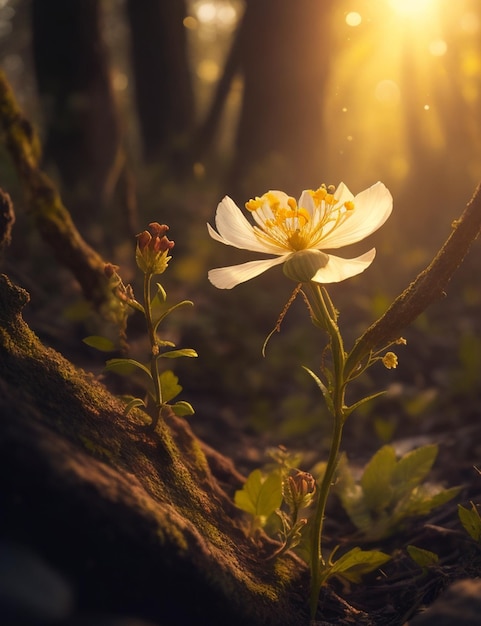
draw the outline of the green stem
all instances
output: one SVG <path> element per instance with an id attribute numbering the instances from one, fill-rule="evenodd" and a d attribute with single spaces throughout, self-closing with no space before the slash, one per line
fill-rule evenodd
<path id="1" fill-rule="evenodd" d="M 162 393 L 158 368 L 158 355 L 159 351 L 152 317 L 151 300 L 151 279 L 154 274 L 148 273 L 144 273 L 144 305 L 145 315 L 149 339 L 151 346 L 151 353 L 150 368 L 153 381 L 156 408 L 157 412 L 151 423 L 150 427 L 153 431 L 158 424 L 161 414 L 163 403 Z"/>
<path id="2" fill-rule="evenodd" d="M 325 515 L 325 511 L 339 452 L 342 437 L 343 425 L 342 419 L 335 419 L 329 455 L 324 476 L 320 487 L 315 514 L 312 524 L 311 531 L 311 548 L 310 552 L 311 558 L 311 578 L 310 603 L 311 617 L 314 619 L 317 610 L 320 588 L 322 583 L 321 574 L 321 567 L 325 567 L 325 561 L 322 554 L 322 538 Z"/>
<path id="3" fill-rule="evenodd" d="M 317 284 L 312 282 L 308 284 L 311 296 L 310 302 L 314 318 L 329 333 L 331 351 L 333 362 L 333 378 L 329 391 L 332 401 L 334 424 L 328 459 L 324 476 L 322 480 L 317 501 L 316 509 L 311 529 L 311 540 L 310 561 L 311 579 L 310 602 L 311 617 L 315 618 L 322 579 L 322 568 L 326 565 L 322 552 L 322 538 L 326 507 L 338 459 L 344 423 L 344 396 L 345 390 L 344 371 L 346 355 L 344 349 L 343 343 L 335 317 L 335 311 L 329 298 L 326 304 L 327 292 L 325 298 L 321 287 Z"/>

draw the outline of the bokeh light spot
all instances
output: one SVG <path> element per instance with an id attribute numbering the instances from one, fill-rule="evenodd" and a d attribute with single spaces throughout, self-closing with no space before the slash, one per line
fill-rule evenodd
<path id="1" fill-rule="evenodd" d="M 393 105 L 397 104 L 400 99 L 400 91 L 399 87 L 395 81 L 391 80 L 382 80 L 376 85 L 375 92 L 375 96 L 378 101 L 384 104 Z"/>
<path id="2" fill-rule="evenodd" d="M 220 67 L 218 63 L 210 59 L 206 59 L 201 61 L 197 67 L 197 74 L 199 78 L 207 82 L 214 82 L 218 79 L 220 71 Z"/>
<path id="3" fill-rule="evenodd" d="M 433 8 L 434 0 L 388 0 L 391 7 L 398 15 L 409 18 L 416 18 L 422 14 L 429 12 Z"/>
<path id="4" fill-rule="evenodd" d="M 434 56 L 443 56 L 447 51 L 447 42 L 442 39 L 437 39 L 432 41 L 429 45 L 429 52 Z"/>
<path id="5" fill-rule="evenodd" d="M 468 34 L 475 34 L 479 31 L 480 27 L 480 18 L 476 13 L 472 12 L 467 12 L 462 15 L 460 19 L 460 26 L 463 31 Z"/>
<path id="6" fill-rule="evenodd" d="M 360 25 L 362 21 L 362 16 L 357 12 L 349 12 L 346 16 L 345 21 L 348 26 L 355 27 Z"/>
<path id="7" fill-rule="evenodd" d="M 197 6 L 197 17 L 200 22 L 205 23 L 209 23 L 215 21 L 217 12 L 215 4 L 212 2 L 205 2 Z"/>
<path id="8" fill-rule="evenodd" d="M 191 16 L 188 16 L 184 18 L 183 23 L 184 27 L 190 30 L 196 30 L 198 27 L 198 21 L 195 17 Z"/>

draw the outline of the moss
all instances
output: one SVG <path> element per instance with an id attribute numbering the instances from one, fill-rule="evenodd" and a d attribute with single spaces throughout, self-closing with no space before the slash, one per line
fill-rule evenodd
<path id="1" fill-rule="evenodd" d="M 105 459 L 109 461 L 113 461 L 118 455 L 118 450 L 114 451 L 99 444 L 93 441 L 86 436 L 80 435 L 79 439 L 84 445 L 86 450 L 87 450 L 97 457 Z"/>

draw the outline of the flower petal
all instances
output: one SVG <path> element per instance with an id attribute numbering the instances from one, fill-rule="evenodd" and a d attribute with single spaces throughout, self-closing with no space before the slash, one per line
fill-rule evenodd
<path id="1" fill-rule="evenodd" d="M 208 277 L 211 283 L 216 287 L 220 289 L 230 289 L 241 283 L 245 282 L 259 275 L 269 269 L 284 262 L 284 257 L 253 261 L 238 265 L 213 269 L 208 272 Z"/>
<path id="2" fill-rule="evenodd" d="M 346 185 L 342 182 L 341 182 L 334 193 L 334 197 L 337 199 L 339 204 L 343 204 L 345 202 L 354 200 L 354 196 Z"/>
<path id="3" fill-rule="evenodd" d="M 317 271 L 317 272 L 311 280 L 320 284 L 339 282 L 362 273 L 373 262 L 376 252 L 374 248 L 366 253 L 358 257 L 351 259 L 346 259 L 335 256 L 329 254 L 329 259 L 326 265 Z"/>
<path id="4" fill-rule="evenodd" d="M 337 248 L 355 243 L 365 238 L 377 230 L 388 218 L 392 210 L 393 199 L 390 193 L 383 183 L 379 182 L 357 195 L 354 199 L 354 209 L 347 219 L 336 228 L 321 241 L 320 249 Z M 344 189 L 340 195 L 342 199 L 345 195 L 349 200 Z"/>
<path id="5" fill-rule="evenodd" d="M 207 223 L 209 233 L 212 238 L 224 244 L 238 248 L 252 251 L 275 254 L 285 254 L 285 249 L 262 242 L 256 236 L 252 226 L 244 216 L 239 208 L 230 197 L 226 196 L 218 205 L 215 219 L 218 233 Z"/>

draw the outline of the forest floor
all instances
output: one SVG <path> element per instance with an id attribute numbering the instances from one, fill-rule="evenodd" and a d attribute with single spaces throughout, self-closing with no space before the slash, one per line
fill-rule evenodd
<path id="1" fill-rule="evenodd" d="M 329 586 L 334 592 L 325 595 L 321 623 L 400 626 L 434 601 L 441 591 L 457 580 L 480 577 L 481 573 L 481 549 L 470 538 L 458 519 L 457 505 L 481 504 L 481 476 L 476 469 L 481 462 L 480 376 L 481 346 L 480 296 L 476 280 L 476 262 L 472 254 L 458 284 L 450 291 L 449 296 L 406 333 L 409 345 L 399 354 L 400 364 L 394 376 L 383 372 L 368 381 L 368 387 L 386 384 L 389 392 L 385 398 L 375 403 L 372 411 L 352 418 L 346 429 L 342 446 L 355 470 L 361 469 L 380 446 L 389 441 L 400 454 L 431 442 L 439 445 L 439 454 L 429 479 L 446 487 L 459 486 L 461 491 L 455 499 L 421 518 L 409 519 L 401 530 L 376 545 L 363 544 L 337 498 L 332 496 L 328 505 L 325 542 L 330 546 L 378 548 L 392 555 L 391 561 L 357 585 L 333 581 Z M 260 407 L 248 396 L 250 383 L 257 395 L 264 383 L 243 381 L 242 372 L 252 368 L 252 353 L 244 363 L 239 353 L 233 378 L 241 387 L 235 393 L 231 375 L 224 390 L 222 373 L 214 383 L 209 376 L 209 366 L 193 374 L 196 363 L 180 373 L 186 399 L 196 407 L 196 415 L 189 420 L 193 430 L 206 443 L 229 458 L 244 475 L 267 462 L 266 450 L 282 445 L 292 452 L 301 452 L 306 471 L 326 454 L 330 425 L 326 423 L 311 427 L 293 428 L 292 409 L 299 405 L 302 414 L 306 409 L 305 389 L 288 405 L 280 403 L 275 384 L 267 388 L 265 400 L 269 419 L 259 419 Z M 31 293 L 31 302 L 25 311 L 25 319 L 46 345 L 54 347 L 75 364 L 102 376 L 102 357 L 95 355 L 80 340 L 89 333 L 84 319 L 74 320 L 70 298 L 74 301 L 77 294 L 64 270 L 49 270 L 39 286 L 29 275 L 28 263 L 23 267 L 7 261 L 3 271 Z M 218 328 L 224 321 L 225 309 L 216 297 L 211 312 L 218 306 L 217 318 L 197 321 L 193 330 L 179 331 L 181 343 L 196 347 L 196 340 L 229 355 L 237 349 L 237 326 L 230 338 L 234 348 L 214 346 L 200 336 L 207 326 Z M 436 553 L 440 561 L 423 569 L 414 563 L 405 550 L 409 544 Z M 318 400 L 308 405 L 310 415 Z M 197 295 L 202 304 L 202 291 L 199 287 Z M 61 297 L 54 296 L 59 283 Z M 196 293 L 180 295 L 196 299 Z M 281 366 L 276 364 L 274 375 L 278 375 Z M 261 376 L 267 366 L 261 365 Z"/>

